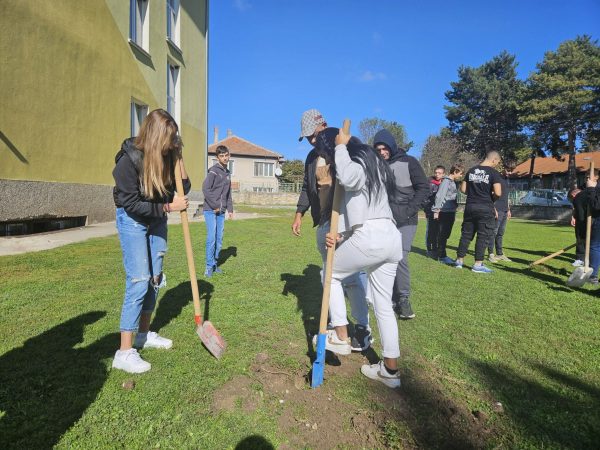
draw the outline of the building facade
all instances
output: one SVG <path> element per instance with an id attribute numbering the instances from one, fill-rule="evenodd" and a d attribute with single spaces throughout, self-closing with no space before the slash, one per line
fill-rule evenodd
<path id="1" fill-rule="evenodd" d="M 228 136 L 222 140 L 218 141 L 217 133 L 215 133 L 215 142 L 208 147 L 208 163 L 209 167 L 216 163 L 216 148 L 221 145 L 226 146 L 230 152 L 229 169 L 231 173 L 232 185 L 232 190 L 240 192 L 246 191 L 257 192 L 277 192 L 279 183 L 277 177 L 281 170 L 280 166 L 283 160 L 283 155 L 267 149 L 234 135 L 228 132 Z"/>
<path id="2" fill-rule="evenodd" d="M 158 108 L 168 109 L 178 121 L 185 147 L 184 153 L 194 192 L 199 192 L 206 171 L 207 119 L 207 0 L 106 0 L 84 1 L 58 0 L 46 1 L 21 0 L 3 2 L 0 18 L 3 36 L 0 42 L 0 84 L 3 100 L 0 114 L 0 196 L 3 200 L 0 210 L 0 224 L 70 218 L 86 223 L 114 220 L 112 196 L 114 157 L 124 139 L 137 133 L 142 120 L 149 111 Z"/>

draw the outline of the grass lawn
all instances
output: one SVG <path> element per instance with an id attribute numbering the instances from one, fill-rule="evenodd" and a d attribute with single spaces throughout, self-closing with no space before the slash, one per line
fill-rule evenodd
<path id="1" fill-rule="evenodd" d="M 312 346 L 309 338 L 317 331 L 321 297 L 319 258 L 308 216 L 304 222 L 302 238 L 293 237 L 290 228 L 294 209 L 260 208 L 272 217 L 227 222 L 222 256 L 224 275 L 198 281 L 209 318 L 229 343 L 223 359 L 216 361 L 202 346 L 194 331 L 193 310 L 181 226 L 170 226 L 169 252 L 164 263 L 169 285 L 161 294 L 152 328 L 175 341 L 173 350 L 143 350 L 142 355 L 153 365 L 151 372 L 136 376 L 109 369 L 118 343 L 118 326 L 124 283 L 120 249 L 116 235 L 42 252 L 0 258 L 0 333 L 0 448 L 221 448 L 599 448 L 600 420 L 600 291 L 588 286 L 575 290 L 565 286 L 574 254 L 568 253 L 533 271 L 526 268 L 531 261 L 573 243 L 573 231 L 568 227 L 512 220 L 505 234 L 506 253 L 514 262 L 497 264 L 490 276 L 444 266 L 423 256 L 425 224 L 421 220 L 411 256 L 415 320 L 400 322 L 402 388 L 394 392 L 360 376 L 360 365 L 376 358 L 381 346 L 377 338 L 373 351 L 339 358 L 329 356 L 324 386 L 312 391 L 305 378 L 311 367 Z M 192 230 L 198 274 L 203 272 L 204 225 L 195 221 Z M 452 236 L 450 256 L 454 256 L 460 228 L 457 223 Z M 134 389 L 123 389 L 122 384 L 131 379 L 136 383 Z M 472 255 L 464 261 L 470 269 Z"/>

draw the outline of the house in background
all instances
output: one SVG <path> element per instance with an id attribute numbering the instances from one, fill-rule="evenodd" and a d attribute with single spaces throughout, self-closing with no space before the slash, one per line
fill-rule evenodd
<path id="1" fill-rule="evenodd" d="M 562 155 L 560 159 L 549 157 L 536 157 L 534 163 L 532 185 L 532 189 L 545 189 L 568 190 L 568 155 Z M 584 186 L 586 173 L 589 169 L 592 159 L 596 168 L 600 168 L 600 152 L 588 152 L 575 154 L 575 162 L 577 174 L 577 184 L 579 187 Z M 531 158 L 516 166 L 509 179 L 509 186 L 514 190 L 528 190 L 531 164 Z"/>
<path id="2" fill-rule="evenodd" d="M 208 0 L 101 0 L 85 1 L 63 0 L 21 0 L 2 2 L 0 21 L 3 33 L 0 43 L 0 89 L 4 93 L 0 113 L 0 197 L 4 200 L 0 212 L 0 234 L 20 234 L 114 220 L 114 205 L 112 197 L 114 157 L 124 139 L 137 134 L 140 124 L 149 111 L 160 107 L 170 111 L 178 122 L 185 147 L 186 165 L 192 181 L 191 198 L 201 198 L 201 185 L 206 173 Z"/>
<path id="3" fill-rule="evenodd" d="M 217 162 L 216 153 L 217 146 L 224 145 L 229 149 L 231 157 L 229 163 L 229 169 L 231 173 L 233 191 L 274 192 L 278 192 L 278 181 L 276 177 L 280 172 L 280 166 L 283 161 L 283 155 L 272 151 L 234 135 L 228 130 L 226 139 L 218 141 L 218 129 L 215 127 L 215 142 L 208 147 L 208 164 L 209 168 Z"/>

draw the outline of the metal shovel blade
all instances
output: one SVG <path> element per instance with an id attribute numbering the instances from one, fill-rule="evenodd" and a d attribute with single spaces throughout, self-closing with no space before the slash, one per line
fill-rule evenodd
<path id="1" fill-rule="evenodd" d="M 578 267 L 572 273 L 567 281 L 567 285 L 571 287 L 581 287 L 588 281 L 591 276 L 593 269 L 589 267 Z"/>
<path id="2" fill-rule="evenodd" d="M 219 359 L 222 355 L 226 349 L 227 345 L 225 341 L 210 321 L 203 321 L 201 325 L 197 326 L 196 331 L 199 337 L 204 345 L 212 355 Z"/>
<path id="3" fill-rule="evenodd" d="M 324 333 L 317 336 L 316 351 L 316 358 L 314 362 L 313 361 L 312 374 L 311 387 L 315 388 L 319 386 L 323 383 L 324 375 L 325 358 L 326 348 L 326 338 L 327 334 Z"/>

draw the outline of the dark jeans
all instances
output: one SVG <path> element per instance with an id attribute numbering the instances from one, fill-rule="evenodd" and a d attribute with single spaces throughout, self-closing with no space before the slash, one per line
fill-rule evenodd
<path id="1" fill-rule="evenodd" d="M 575 226 L 576 244 L 576 259 L 583 261 L 585 256 L 585 251 L 586 229 L 586 222 L 580 223 L 582 222 L 578 221 Z"/>
<path id="2" fill-rule="evenodd" d="M 427 226 L 426 239 L 427 251 L 430 252 L 433 257 L 437 257 L 437 251 L 439 232 L 439 221 L 434 219 L 432 214 L 427 216 Z"/>
<path id="3" fill-rule="evenodd" d="M 399 263 L 397 268 L 393 292 L 393 298 L 396 299 L 409 297 L 410 293 L 410 272 L 408 264 L 408 255 L 411 250 L 412 245 L 417 228 L 417 225 L 404 225 L 397 228 L 401 232 L 402 240 L 402 245 L 403 255 L 402 259 Z"/>
<path id="4" fill-rule="evenodd" d="M 457 258 L 464 258 L 467 252 L 469 246 L 475 235 L 477 234 L 475 246 L 475 261 L 483 261 L 486 247 L 493 234 L 495 226 L 495 216 L 494 209 L 489 207 L 475 206 L 466 206 L 461 231 L 461 236 L 457 253 Z"/>
<path id="5" fill-rule="evenodd" d="M 498 217 L 495 222 L 494 234 L 491 238 L 488 244 L 488 254 L 494 254 L 494 245 L 495 243 L 496 255 L 503 255 L 503 237 L 508 219 L 508 211 L 502 211 L 498 210 Z"/>
<path id="6" fill-rule="evenodd" d="M 455 220 L 456 212 L 440 212 L 438 220 L 437 219 L 439 232 L 438 233 L 438 238 L 436 251 L 439 258 L 444 258 L 447 256 L 446 249 L 447 241 L 451 234 L 452 230 Z"/>

